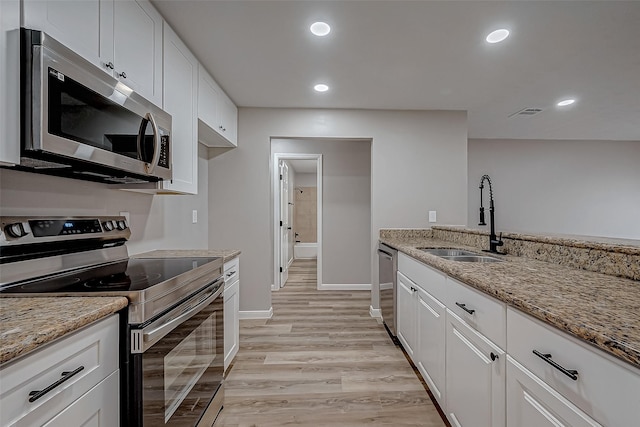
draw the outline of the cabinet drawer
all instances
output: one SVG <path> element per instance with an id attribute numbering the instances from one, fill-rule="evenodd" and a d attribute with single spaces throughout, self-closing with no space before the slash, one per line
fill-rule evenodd
<path id="1" fill-rule="evenodd" d="M 629 365 L 608 356 L 599 350 L 542 323 L 510 307 L 507 311 L 508 331 L 508 354 L 569 401 L 600 423 L 607 426 L 624 426 L 637 425 L 640 415 L 640 371 Z M 577 370 L 576 380 L 571 378 L 545 360 L 533 353 L 534 349 L 542 355 L 548 355 L 549 360 L 568 370 Z"/>
<path id="2" fill-rule="evenodd" d="M 492 298 L 472 288 L 462 284 L 450 278 L 447 278 L 446 285 L 446 294 L 445 305 L 453 312 L 474 328 L 487 337 L 502 349 L 506 348 L 506 304 Z"/>
<path id="3" fill-rule="evenodd" d="M 234 282 L 239 279 L 239 257 L 238 257 L 226 262 L 224 265 L 224 274 L 225 286 L 227 287 Z"/>
<path id="4" fill-rule="evenodd" d="M 61 411 L 112 373 L 118 369 L 118 315 L 112 315 L 104 320 L 61 339 L 7 365 L 0 370 L 0 426 L 25 426 L 42 425 L 54 415 Z M 80 368 L 84 368 L 34 402 L 29 402 L 30 391 L 43 390 L 60 380 L 62 372 L 72 372 Z"/>
<path id="5" fill-rule="evenodd" d="M 398 270 L 441 302 L 445 300 L 446 276 L 430 267 L 402 253 L 399 253 L 398 262 Z"/>

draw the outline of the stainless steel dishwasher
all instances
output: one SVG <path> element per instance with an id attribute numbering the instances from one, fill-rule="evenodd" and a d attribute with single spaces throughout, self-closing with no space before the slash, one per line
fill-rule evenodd
<path id="1" fill-rule="evenodd" d="M 397 342 L 396 333 L 396 318 L 397 320 L 396 297 L 397 267 L 398 259 L 396 250 L 380 242 L 378 248 L 379 270 L 379 283 L 380 305 L 383 321 L 394 342 Z"/>

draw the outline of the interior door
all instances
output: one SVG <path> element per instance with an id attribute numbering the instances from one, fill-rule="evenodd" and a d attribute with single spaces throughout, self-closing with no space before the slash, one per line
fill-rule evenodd
<path id="1" fill-rule="evenodd" d="M 280 257 L 280 286 L 283 287 L 288 279 L 289 237 L 291 226 L 289 212 L 289 170 L 288 165 L 285 161 L 281 160 L 279 165 L 280 173 Z"/>

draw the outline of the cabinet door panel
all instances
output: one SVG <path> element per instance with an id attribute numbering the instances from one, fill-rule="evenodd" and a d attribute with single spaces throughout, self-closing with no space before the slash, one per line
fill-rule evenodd
<path id="1" fill-rule="evenodd" d="M 198 157 L 197 148 L 197 95 L 198 63 L 196 59 L 169 26 L 165 22 L 164 33 L 164 108 L 172 117 L 172 156 L 173 177 L 170 183 L 163 182 L 163 188 L 185 193 L 196 194 L 198 189 L 197 176 Z"/>
<path id="2" fill-rule="evenodd" d="M 24 0 L 23 25 L 27 28 L 41 30 L 105 71 L 110 73 L 110 70 L 104 67 L 105 63 L 113 62 L 113 14 L 114 0 L 62 0 L 58 1 Z"/>
<path id="3" fill-rule="evenodd" d="M 578 408 L 512 358 L 507 355 L 507 425 L 511 426 L 528 427 L 597 427 L 601 425 Z"/>
<path id="4" fill-rule="evenodd" d="M 505 353 L 486 338 L 480 334 L 447 309 L 446 364 L 446 391 L 447 413 L 452 424 L 461 427 L 500 427 L 505 425 Z M 491 357 L 492 353 L 497 357 L 494 361 Z"/>
<path id="5" fill-rule="evenodd" d="M 397 304 L 397 330 L 398 338 L 405 350 L 413 360 L 414 358 L 416 335 L 416 328 L 417 324 L 414 292 L 411 288 L 416 288 L 408 278 L 398 271 L 396 292 Z"/>
<path id="6" fill-rule="evenodd" d="M 445 405 L 444 397 L 445 387 L 445 346 L 446 324 L 446 307 L 431 295 L 420 289 L 418 304 L 418 350 L 416 358 L 417 362 L 417 366 L 424 378 L 433 394 L 444 410 Z"/>
<path id="7" fill-rule="evenodd" d="M 224 353 L 225 351 L 224 365 L 226 370 L 237 353 L 239 346 L 239 279 L 224 290 Z"/>
<path id="8" fill-rule="evenodd" d="M 42 427 L 67 427 L 72 426 L 95 427 L 109 427 L 119 425 L 119 371 L 116 371 L 44 425 Z"/>
<path id="9" fill-rule="evenodd" d="M 20 136 L 19 132 L 20 102 L 20 85 L 16 84 L 20 78 L 20 55 L 19 51 L 20 39 L 20 0 L 0 0 L 0 69 L 3 73 L 0 73 L 0 164 L 14 165 L 20 162 Z"/>
<path id="10" fill-rule="evenodd" d="M 163 21 L 161 16 L 149 3 L 142 1 L 116 1 L 114 11 L 114 61 L 116 74 L 125 73 L 127 78 L 119 77 L 121 81 L 144 97 L 160 106 L 162 99 L 161 93 L 162 87 L 162 29 Z"/>

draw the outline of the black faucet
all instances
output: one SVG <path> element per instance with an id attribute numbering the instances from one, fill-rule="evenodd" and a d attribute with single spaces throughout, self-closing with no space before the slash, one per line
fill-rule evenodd
<path id="1" fill-rule="evenodd" d="M 490 199 L 490 205 L 489 209 L 490 215 L 490 247 L 489 252 L 496 253 L 502 253 L 497 250 L 497 246 L 503 246 L 504 242 L 501 240 L 502 234 L 501 232 L 499 240 L 496 236 L 495 231 L 495 217 L 494 219 L 495 209 L 493 195 L 492 185 L 491 180 L 489 176 L 485 174 L 482 176 L 479 188 L 480 188 L 480 221 L 478 225 L 486 226 L 484 214 L 483 199 L 483 191 L 485 179 L 489 183 Z"/>

